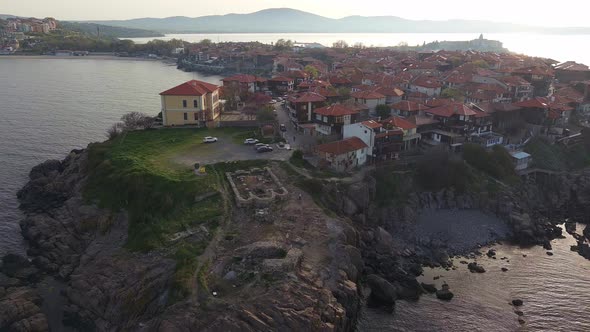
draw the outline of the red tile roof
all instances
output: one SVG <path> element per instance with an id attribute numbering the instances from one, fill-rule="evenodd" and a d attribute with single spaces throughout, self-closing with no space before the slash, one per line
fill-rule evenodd
<path id="1" fill-rule="evenodd" d="M 351 94 L 352 97 L 362 99 L 381 99 L 386 97 L 382 94 L 374 91 L 358 91 Z"/>
<path id="2" fill-rule="evenodd" d="M 350 115 L 357 114 L 360 112 L 359 111 L 351 109 L 341 104 L 334 104 L 329 106 L 316 109 L 312 112 L 326 116 L 337 116 Z"/>
<path id="3" fill-rule="evenodd" d="M 515 106 L 523 108 L 541 108 L 543 109 L 548 107 L 550 102 L 546 99 L 548 98 L 540 97 L 536 97 L 534 98 L 514 103 L 512 104 Z"/>
<path id="4" fill-rule="evenodd" d="M 201 96 L 206 94 L 211 93 L 219 89 L 217 85 L 212 84 L 201 81 L 196 80 L 192 80 L 181 84 L 175 87 L 160 93 L 160 95 L 165 95 L 188 96 Z"/>
<path id="5" fill-rule="evenodd" d="M 419 103 L 405 100 L 406 101 L 401 101 L 390 106 L 392 109 L 411 112 L 417 112 L 417 111 L 429 109 L 429 108 Z"/>
<path id="6" fill-rule="evenodd" d="M 427 88 L 437 88 L 442 87 L 442 84 L 436 79 L 432 77 L 421 77 L 412 82 L 413 85 L 424 87 Z"/>
<path id="7" fill-rule="evenodd" d="M 404 130 L 408 130 L 416 128 L 416 125 L 403 118 L 395 116 L 393 116 L 383 121 L 384 124 L 388 124 L 398 128 L 400 128 Z"/>
<path id="8" fill-rule="evenodd" d="M 368 121 L 363 121 L 362 124 L 371 129 L 374 129 L 382 127 L 382 124 L 377 122 L 373 120 L 366 120 Z"/>
<path id="9" fill-rule="evenodd" d="M 280 82 L 292 82 L 295 80 L 292 78 L 281 76 L 277 76 L 272 78 L 271 78 L 267 81 Z"/>
<path id="10" fill-rule="evenodd" d="M 368 147 L 360 138 L 356 137 L 351 137 L 346 139 L 329 143 L 323 144 L 316 146 L 317 151 L 338 155 L 355 151 Z"/>
<path id="11" fill-rule="evenodd" d="M 425 112 L 435 115 L 445 117 L 450 117 L 454 115 L 465 115 L 469 116 L 478 114 L 475 111 L 466 105 L 460 102 L 456 102 L 447 105 L 427 110 Z"/>
<path id="12" fill-rule="evenodd" d="M 322 102 L 326 100 L 327 99 L 323 96 L 317 93 L 311 92 L 306 92 L 296 97 L 293 101 L 294 103 L 298 103 L 317 102 Z"/>
<path id="13" fill-rule="evenodd" d="M 432 108 L 434 107 L 438 107 L 443 106 L 449 104 L 453 102 L 453 100 L 445 98 L 435 98 L 433 99 L 425 100 L 424 105 Z"/>
<path id="14" fill-rule="evenodd" d="M 567 61 L 567 62 L 560 64 L 556 66 L 555 67 L 556 70 L 575 71 L 583 71 L 585 72 L 590 71 L 589 67 L 583 64 L 580 64 L 573 61 Z"/>

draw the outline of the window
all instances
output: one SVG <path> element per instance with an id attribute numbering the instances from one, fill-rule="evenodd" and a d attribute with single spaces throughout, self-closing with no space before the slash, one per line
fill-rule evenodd
<path id="1" fill-rule="evenodd" d="M 195 99 L 193 102 L 193 106 L 194 108 L 198 108 L 198 100 Z"/>
<path id="2" fill-rule="evenodd" d="M 316 119 L 321 121 L 322 120 L 322 116 L 320 114 L 316 114 Z"/>
<path id="3" fill-rule="evenodd" d="M 188 107 L 187 106 L 187 100 L 184 100 L 182 101 L 183 107 L 184 108 Z"/>
<path id="4" fill-rule="evenodd" d="M 194 114 L 194 120 L 197 121 L 198 119 L 198 114 L 196 111 Z"/>
<path id="5" fill-rule="evenodd" d="M 188 113 L 184 112 L 186 113 L 183 113 L 184 117 L 184 120 L 188 120 Z"/>

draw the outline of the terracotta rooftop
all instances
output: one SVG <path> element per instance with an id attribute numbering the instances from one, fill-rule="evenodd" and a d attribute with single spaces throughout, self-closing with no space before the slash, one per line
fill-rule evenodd
<path id="1" fill-rule="evenodd" d="M 369 128 L 374 129 L 382 127 L 382 124 L 377 122 L 373 120 L 366 120 L 368 121 L 363 121 L 362 124 Z"/>
<path id="2" fill-rule="evenodd" d="M 447 105 L 427 110 L 426 112 L 435 115 L 445 117 L 450 117 L 454 115 L 463 115 L 470 116 L 478 114 L 472 109 L 466 105 L 460 102 L 456 102 Z"/>
<path id="3" fill-rule="evenodd" d="M 341 104 L 334 104 L 329 106 L 316 109 L 312 112 L 322 115 L 327 116 L 340 116 L 357 114 L 360 112 L 359 111 L 351 109 Z"/>
<path id="4" fill-rule="evenodd" d="M 404 100 L 397 103 L 392 104 L 390 107 L 393 109 L 404 111 L 413 112 L 417 112 L 417 111 L 429 109 L 429 108 L 419 103 L 411 101 Z"/>
<path id="5" fill-rule="evenodd" d="M 400 128 L 404 130 L 408 130 L 416 128 L 416 125 L 403 118 L 395 116 L 393 116 L 383 121 L 384 124 L 388 124 L 398 128 Z"/>
<path id="6" fill-rule="evenodd" d="M 192 80 L 181 84 L 175 87 L 160 93 L 160 95 L 165 95 L 188 96 L 201 96 L 206 94 L 211 93 L 219 89 L 217 85 L 212 84 L 201 81 L 196 80 Z"/>
<path id="7" fill-rule="evenodd" d="M 291 82 L 295 80 L 292 78 L 287 77 L 283 76 L 278 76 L 268 79 L 268 81 L 279 82 Z"/>
<path id="8" fill-rule="evenodd" d="M 252 75 L 242 74 L 237 74 L 232 76 L 222 79 L 223 82 L 230 82 L 249 83 L 260 82 L 264 82 L 267 80 L 266 79 Z"/>
<path id="9" fill-rule="evenodd" d="M 366 91 L 358 91 L 351 94 L 352 97 L 362 99 L 381 99 L 386 97 L 382 94 L 374 91 L 370 91 L 368 90 Z"/>
<path id="10" fill-rule="evenodd" d="M 292 100 L 292 102 L 297 103 L 318 102 L 322 102 L 326 100 L 327 99 L 323 96 L 317 93 L 311 92 L 306 92 L 296 97 Z"/>
<path id="11" fill-rule="evenodd" d="M 359 138 L 357 137 L 352 137 L 339 141 L 332 142 L 316 146 L 317 151 L 328 153 L 335 155 L 338 155 L 351 152 L 356 151 L 360 149 L 369 147 Z"/>

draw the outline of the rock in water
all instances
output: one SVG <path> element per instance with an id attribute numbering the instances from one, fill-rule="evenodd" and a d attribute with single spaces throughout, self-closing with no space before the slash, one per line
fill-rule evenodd
<path id="1" fill-rule="evenodd" d="M 446 301 L 450 301 L 454 296 L 454 295 L 449 289 L 448 283 L 447 285 L 446 283 L 442 285 L 442 289 L 437 291 L 436 290 L 436 294 L 437 298 Z"/>
<path id="2" fill-rule="evenodd" d="M 507 268 L 503 267 L 501 268 L 502 272 L 506 272 L 509 270 Z"/>
<path id="3" fill-rule="evenodd" d="M 421 283 L 422 288 L 427 292 L 429 293 L 433 293 L 437 292 L 437 289 L 434 284 L 431 284 Z"/>
<path id="4" fill-rule="evenodd" d="M 549 251 L 545 253 L 549 256 L 553 256 L 553 253 Z"/>
<path id="5" fill-rule="evenodd" d="M 473 262 L 468 264 L 468 269 L 473 273 L 482 273 L 486 272 L 486 271 L 483 266 L 479 265 L 475 262 Z"/>
<path id="6" fill-rule="evenodd" d="M 512 305 L 517 306 L 521 306 L 523 305 L 523 301 L 520 299 L 516 299 L 512 300 Z"/>
<path id="7" fill-rule="evenodd" d="M 394 304 L 397 297 L 397 291 L 396 287 L 381 277 L 375 274 L 367 276 L 367 282 L 371 290 L 370 300 L 373 304 L 378 306 L 382 305 L 386 306 L 390 306 Z"/>
<path id="8" fill-rule="evenodd" d="M 494 249 L 490 249 L 490 251 L 489 249 L 486 255 L 491 258 L 492 257 L 496 255 L 496 251 Z"/>
<path id="9" fill-rule="evenodd" d="M 584 237 L 590 241 L 590 225 L 587 225 L 583 231 L 583 233 Z"/>
<path id="10" fill-rule="evenodd" d="M 565 228 L 567 233 L 572 234 L 574 234 L 576 232 L 576 228 L 577 226 L 575 222 L 567 221 L 565 223 Z"/>

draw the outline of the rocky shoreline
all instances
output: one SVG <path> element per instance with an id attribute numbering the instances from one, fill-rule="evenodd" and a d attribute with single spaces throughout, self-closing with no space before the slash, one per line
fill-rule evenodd
<path id="1" fill-rule="evenodd" d="M 483 255 L 467 247 L 479 247 L 503 238 L 518 244 L 547 246 L 552 239 L 561 236 L 561 228 L 556 225 L 566 220 L 588 223 L 590 214 L 590 171 L 561 175 L 557 178 L 529 179 L 519 188 L 507 188 L 497 193 L 460 194 L 449 188 L 436 192 L 411 193 L 404 204 L 381 206 L 375 205 L 376 180 L 369 175 L 361 181 L 346 185 L 339 182 L 325 182 L 321 188 L 322 204 L 338 216 L 329 216 L 315 204 L 311 196 L 289 183 L 287 189 L 295 195 L 303 194 L 302 202 L 294 199 L 272 209 L 272 225 L 261 225 L 244 209 L 232 209 L 232 223 L 242 235 L 238 238 L 223 237 L 212 249 L 207 276 L 212 282 L 184 300 L 175 301 L 169 296 L 177 263 L 164 250 L 141 253 L 128 251 L 124 246 L 127 239 L 128 219 L 125 212 L 112 212 L 87 203 L 82 194 L 87 172 L 87 151 L 75 149 L 62 161 L 48 161 L 31 169 L 30 180 L 18 194 L 25 217 L 21 224 L 22 233 L 29 245 L 28 259 L 12 255 L 4 257 L 0 272 L 0 330 L 17 331 L 45 331 L 52 327 L 41 305 L 43 298 L 38 290 L 39 281 L 50 275 L 64 283 L 62 322 L 68 328 L 87 331 L 128 330 L 140 331 L 239 330 L 314 330 L 353 331 L 361 305 L 378 306 L 392 311 L 398 299 L 414 300 L 425 293 L 435 293 L 440 300 L 451 301 L 453 284 L 440 289 L 416 281 L 424 266 L 438 266 L 454 270 L 457 255 Z M 491 220 L 487 235 L 469 231 L 470 241 L 460 243 L 436 232 L 425 233 L 421 226 L 432 228 L 431 221 L 420 222 L 420 215 L 437 211 L 479 211 L 498 220 L 498 225 Z M 578 235 L 569 222 L 565 230 L 578 237 L 578 245 L 572 249 L 589 259 L 590 227 Z M 278 166 L 275 171 L 279 177 L 288 178 Z M 482 272 L 476 263 L 469 270 Z"/>

